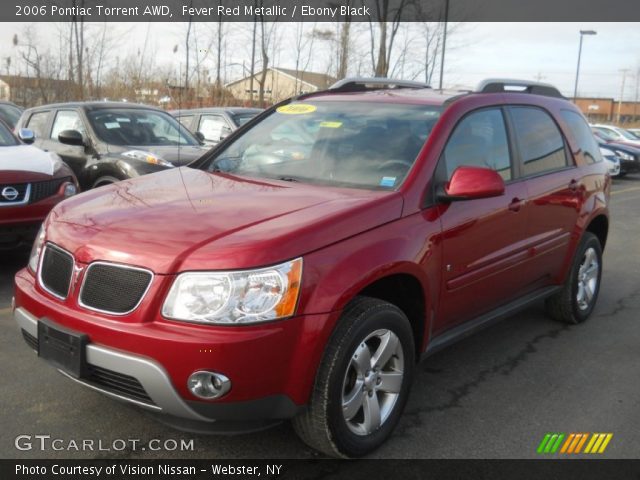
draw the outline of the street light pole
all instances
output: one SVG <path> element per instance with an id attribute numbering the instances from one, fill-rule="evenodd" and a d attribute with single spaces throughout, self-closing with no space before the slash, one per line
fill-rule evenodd
<path id="1" fill-rule="evenodd" d="M 447 34 L 448 21 L 449 9 L 449 0 L 445 0 L 444 24 L 443 41 L 442 52 L 441 57 L 440 68 L 439 85 L 439 89 L 442 90 L 443 86 L 444 65 L 445 57 L 446 44 Z"/>
<path id="2" fill-rule="evenodd" d="M 574 97 L 574 104 L 576 101 L 578 89 L 579 74 L 580 70 L 581 56 L 583 40 L 583 35 L 595 35 L 598 33 L 593 30 L 580 30 L 580 36 L 579 49 L 575 82 L 573 99 Z"/>

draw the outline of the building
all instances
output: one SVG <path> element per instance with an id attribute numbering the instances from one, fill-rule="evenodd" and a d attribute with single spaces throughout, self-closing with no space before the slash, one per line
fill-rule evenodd
<path id="1" fill-rule="evenodd" d="M 612 98 L 600 98 L 579 97 L 573 100 L 583 113 L 592 123 L 605 122 L 618 122 L 618 112 L 620 115 L 620 119 L 619 123 L 623 124 L 636 122 L 640 121 L 640 102 L 633 102 L 627 101 L 619 102 Z"/>
<path id="2" fill-rule="evenodd" d="M 76 86 L 72 81 L 56 79 L 27 77 L 15 75 L 0 75 L 0 100 L 7 100 L 22 106 L 27 107 L 50 103 L 68 101 L 73 100 L 76 94 Z"/>
<path id="3" fill-rule="evenodd" d="M 335 79 L 327 74 L 303 71 L 299 71 L 276 67 L 267 67 L 264 89 L 264 98 L 267 103 L 275 103 L 295 95 L 313 92 L 325 89 L 335 82 Z M 239 80 L 224 85 L 232 94 L 237 99 L 245 102 L 251 99 L 251 75 Z M 258 100 L 260 86 L 259 81 L 262 77 L 263 71 L 256 73 L 253 77 L 253 101 Z"/>

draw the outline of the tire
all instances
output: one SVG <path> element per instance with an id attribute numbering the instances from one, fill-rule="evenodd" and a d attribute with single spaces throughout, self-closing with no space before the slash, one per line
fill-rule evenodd
<path id="1" fill-rule="evenodd" d="M 96 188 L 107 185 L 119 182 L 121 180 L 117 178 L 110 176 L 103 176 L 96 180 L 93 185 L 92 188 Z"/>
<path id="2" fill-rule="evenodd" d="M 397 307 L 381 300 L 367 297 L 357 297 L 346 307 L 340 320 L 328 343 L 317 374 L 308 409 L 292 421 L 295 431 L 307 445 L 330 456 L 349 457 L 361 457 L 379 447 L 392 433 L 406 404 L 413 376 L 415 361 L 415 347 L 411 325 L 405 314 Z M 382 361 L 376 364 L 375 360 L 382 351 Z M 343 403 L 351 406 L 343 411 Z M 372 365 L 377 368 L 366 374 Z"/>
<path id="3" fill-rule="evenodd" d="M 590 232 L 585 232 L 576 252 L 571 269 L 561 291 L 548 298 L 545 305 L 548 314 L 554 319 L 561 322 L 572 324 L 578 324 L 584 322 L 591 314 L 596 304 L 600 287 L 602 268 L 602 250 L 600 242 L 596 236 Z"/>

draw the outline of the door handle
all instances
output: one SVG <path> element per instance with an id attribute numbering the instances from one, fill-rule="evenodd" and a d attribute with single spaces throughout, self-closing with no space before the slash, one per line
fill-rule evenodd
<path id="1" fill-rule="evenodd" d="M 516 212 L 520 211 L 521 207 L 525 205 L 525 201 L 517 197 L 514 197 L 508 207 L 510 211 Z"/>

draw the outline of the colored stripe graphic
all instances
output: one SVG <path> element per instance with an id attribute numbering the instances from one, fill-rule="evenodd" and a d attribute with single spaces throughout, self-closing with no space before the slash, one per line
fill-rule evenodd
<path id="1" fill-rule="evenodd" d="M 552 454 L 556 453 L 565 454 L 578 454 L 582 453 L 593 454 L 603 454 L 614 435 L 611 433 L 571 433 L 567 434 L 561 433 L 546 433 L 537 449 L 537 454 Z"/>

